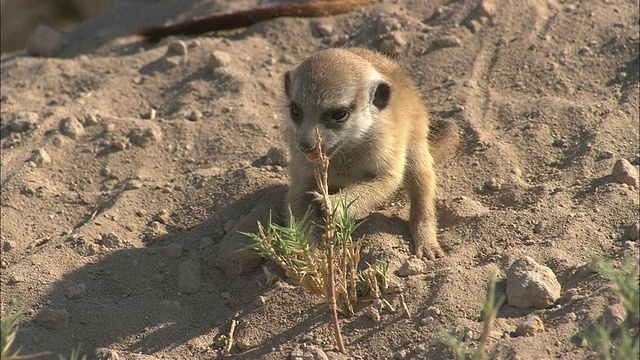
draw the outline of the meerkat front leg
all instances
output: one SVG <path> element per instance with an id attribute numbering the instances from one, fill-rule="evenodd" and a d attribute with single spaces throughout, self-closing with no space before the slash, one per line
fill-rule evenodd
<path id="1" fill-rule="evenodd" d="M 444 252 L 441 248 L 437 240 L 436 233 L 435 195 L 436 183 L 436 177 L 433 167 L 433 160 L 429 152 L 427 142 L 414 142 L 414 148 L 409 150 L 408 159 L 409 162 L 407 172 L 405 176 L 405 185 L 409 194 L 410 202 L 410 215 L 409 220 L 410 230 L 415 248 L 414 253 L 419 258 L 424 256 L 431 260 L 444 256 Z"/>

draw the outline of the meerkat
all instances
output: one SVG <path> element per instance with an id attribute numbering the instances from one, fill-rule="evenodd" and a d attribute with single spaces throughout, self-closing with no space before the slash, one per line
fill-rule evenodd
<path id="1" fill-rule="evenodd" d="M 291 157 L 289 167 L 289 187 L 286 200 L 296 218 L 303 216 L 310 207 L 317 207 L 317 188 L 313 173 L 313 162 L 319 158 L 318 146 L 315 133 L 317 128 L 323 140 L 323 152 L 329 157 L 328 182 L 332 205 L 341 199 L 351 204 L 348 214 L 355 219 L 362 219 L 382 204 L 403 186 L 408 192 L 410 203 L 409 225 L 416 256 L 434 259 L 445 255 L 436 238 L 436 218 L 434 201 L 436 186 L 436 176 L 429 141 L 429 118 L 414 83 L 400 66 L 382 54 L 361 48 L 326 49 L 310 56 L 284 75 L 284 90 L 288 102 L 287 123 L 285 134 Z M 457 145 L 457 132 L 447 128 L 448 140 L 441 137 L 439 141 Z"/>

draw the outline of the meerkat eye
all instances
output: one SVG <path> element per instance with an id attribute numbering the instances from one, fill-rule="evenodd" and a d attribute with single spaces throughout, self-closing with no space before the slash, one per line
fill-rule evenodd
<path id="1" fill-rule="evenodd" d="M 298 106 L 295 104 L 293 103 L 289 105 L 290 115 L 293 120 L 297 122 L 299 120 L 301 113 L 300 115 L 300 110 Z"/>
<path id="2" fill-rule="evenodd" d="M 331 114 L 331 121 L 336 122 L 342 122 L 346 120 L 349 114 L 349 113 L 348 109 L 344 108 L 343 108 L 336 111 Z"/>

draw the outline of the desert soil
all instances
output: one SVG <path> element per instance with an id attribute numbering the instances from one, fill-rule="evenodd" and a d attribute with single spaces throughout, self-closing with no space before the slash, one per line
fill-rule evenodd
<path id="1" fill-rule="evenodd" d="M 454 353 L 439 341 L 443 327 L 467 337 L 475 347 L 482 328 L 480 313 L 490 277 L 502 279 L 515 259 L 528 256 L 551 269 L 562 286 L 561 297 L 547 309 L 521 309 L 507 305 L 501 307 L 488 343 L 492 359 L 582 359 L 596 356 L 580 332 L 602 316 L 616 317 L 622 307 L 608 280 L 590 269 L 592 256 L 605 257 L 618 266 L 625 255 L 637 262 L 639 119 L 639 6 L 637 0 L 577 1 L 541 0 L 513 1 L 387 0 L 349 14 L 315 19 L 280 18 L 237 30 L 190 37 L 181 35 L 150 44 L 130 35 L 141 27 L 258 6 L 260 1 L 136 1 L 117 1 L 111 9 L 66 33 L 57 56 L 35 57 L 19 52 L 2 56 L 2 171 L 1 180 L 2 242 L 1 301 L 3 314 L 10 300 L 18 298 L 23 309 L 17 343 L 25 354 L 43 351 L 66 355 L 80 343 L 88 358 L 174 359 L 201 358 L 282 359 L 302 355 L 339 359 L 323 302 L 290 283 L 273 262 L 242 269 L 221 267 L 229 240 L 242 239 L 233 231 L 252 218 L 251 209 L 279 206 L 287 181 L 286 159 L 278 157 L 284 147 L 281 131 L 285 123 L 281 75 L 309 54 L 328 47 L 361 46 L 391 51 L 415 80 L 432 117 L 453 120 L 461 130 L 461 143 L 455 156 L 438 168 L 439 238 L 447 256 L 434 261 L 426 260 L 417 275 L 399 276 L 398 269 L 413 256 L 407 223 L 408 201 L 401 192 L 369 217 L 357 234 L 363 237 L 363 259 L 389 258 L 393 278 L 401 287 L 412 318 L 406 319 L 402 311 L 382 311 L 379 324 L 372 321 L 365 306 L 353 317 L 340 319 L 350 357 L 358 359 L 451 359 Z M 533 313 L 543 321 L 545 330 L 528 336 L 514 336 L 515 328 Z M 617 160 L 628 160 L 626 184 L 611 174 Z M 233 322 L 235 345 L 227 355 L 224 346 Z M 387 301 L 399 308 L 399 294 L 390 294 Z"/>

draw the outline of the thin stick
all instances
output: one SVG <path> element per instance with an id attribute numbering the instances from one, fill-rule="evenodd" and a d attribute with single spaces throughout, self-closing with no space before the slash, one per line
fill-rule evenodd
<path id="1" fill-rule="evenodd" d="M 237 324 L 237 320 L 233 319 L 231 323 L 231 327 L 230 330 L 227 344 L 226 349 L 226 353 L 228 354 L 230 353 L 233 346 L 234 340 L 233 336 L 234 336 L 235 329 Z"/>
<path id="2" fill-rule="evenodd" d="M 346 355 L 346 350 L 344 344 L 338 319 L 336 301 L 334 271 L 334 251 L 333 247 L 334 237 L 334 230 L 332 210 L 328 190 L 328 172 L 329 160 L 322 150 L 322 139 L 318 129 L 316 129 L 316 136 L 319 154 L 319 160 L 314 164 L 316 170 L 314 173 L 317 185 L 324 199 L 325 229 L 324 238 L 327 249 L 328 277 L 325 292 L 328 293 L 328 301 L 330 309 L 330 315 L 333 326 L 336 339 L 339 350 Z"/>
<path id="3" fill-rule="evenodd" d="M 411 314 L 406 304 L 405 299 L 402 293 L 400 293 L 400 297 L 401 303 L 404 313 L 406 319 L 411 319 Z"/>

